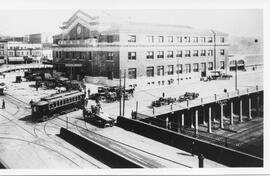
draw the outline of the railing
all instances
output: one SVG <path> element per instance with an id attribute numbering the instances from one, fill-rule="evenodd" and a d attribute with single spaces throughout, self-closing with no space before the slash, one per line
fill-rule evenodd
<path id="1" fill-rule="evenodd" d="M 221 94 L 215 94 L 212 96 L 205 97 L 192 100 L 188 100 L 183 102 L 176 102 L 170 105 L 164 105 L 160 107 L 155 107 L 153 111 L 153 116 L 155 112 L 155 115 L 163 114 L 171 112 L 176 111 L 183 109 L 194 107 L 202 104 L 206 104 L 214 102 L 217 102 L 225 100 L 239 96 L 263 90 L 263 87 L 261 86 L 256 86 L 245 89 L 238 90 L 236 91 L 228 92 Z"/>
<path id="2" fill-rule="evenodd" d="M 170 122 L 169 124 L 166 124 L 166 120 L 161 119 L 157 118 L 149 118 L 148 119 L 144 119 L 140 120 L 143 121 L 147 123 L 151 123 L 153 125 L 158 126 L 162 128 L 166 128 L 169 130 L 181 133 L 181 134 L 185 135 L 199 139 L 212 143 L 223 146 L 250 154 L 257 156 L 262 157 L 257 151 L 256 153 L 256 149 L 258 149 L 258 146 L 253 144 L 249 144 L 249 148 L 246 148 L 244 145 L 245 143 L 239 140 L 234 139 L 211 133 L 206 132 L 201 130 L 196 130 L 186 126 L 181 127 L 180 125 L 174 122 Z M 249 150 L 250 147 L 254 149 L 255 150 Z"/>

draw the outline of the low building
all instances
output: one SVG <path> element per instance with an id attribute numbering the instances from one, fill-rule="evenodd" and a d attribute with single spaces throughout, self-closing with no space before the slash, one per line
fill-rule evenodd
<path id="1" fill-rule="evenodd" d="M 5 40 L 0 40 L 0 65 L 5 64 L 7 61 L 7 41 Z"/>
<path id="2" fill-rule="evenodd" d="M 8 64 L 17 64 L 33 62 L 40 62 L 40 61 L 42 54 L 42 45 L 40 44 L 31 44 L 20 42 L 8 42 L 7 45 L 7 58 Z"/>
<path id="3" fill-rule="evenodd" d="M 201 77 L 207 76 L 211 71 L 217 70 L 225 70 L 228 66 L 228 45 L 227 40 L 228 34 L 212 30 L 202 30 L 193 28 L 189 26 L 154 24 L 123 22 L 120 23 L 112 20 L 106 21 L 100 16 L 91 16 L 80 10 L 78 10 L 68 21 L 64 22 L 61 28 L 63 31 L 61 35 L 54 36 L 53 56 L 55 68 L 59 71 L 66 72 L 73 79 L 85 79 L 90 82 L 107 84 L 111 85 L 118 84 L 118 80 L 126 71 L 127 85 L 149 86 L 147 85 L 165 85 L 179 83 L 179 84 L 187 80 L 197 80 Z"/>

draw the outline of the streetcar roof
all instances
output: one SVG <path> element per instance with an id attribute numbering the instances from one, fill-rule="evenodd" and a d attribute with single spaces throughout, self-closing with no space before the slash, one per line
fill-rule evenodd
<path id="1" fill-rule="evenodd" d="M 34 104 L 37 106 L 42 106 L 48 104 L 48 102 L 44 101 L 39 101 Z"/>
<path id="2" fill-rule="evenodd" d="M 79 95 L 83 95 L 85 93 L 78 91 L 69 91 L 71 92 L 67 92 L 55 94 L 54 95 L 42 98 L 41 100 L 50 101 L 55 101 L 56 99 L 60 99 L 64 97 L 67 97 Z"/>

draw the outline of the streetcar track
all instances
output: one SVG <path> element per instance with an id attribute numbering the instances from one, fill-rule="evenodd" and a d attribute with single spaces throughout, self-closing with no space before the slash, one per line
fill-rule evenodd
<path id="1" fill-rule="evenodd" d="M 51 150 L 51 151 L 56 153 L 64 158 L 68 160 L 74 164 L 81 168 L 80 165 L 79 165 L 71 159 L 67 157 L 58 151 L 51 148 L 51 147 L 44 145 L 31 141 L 23 139 L 10 137 L 2 137 L 0 136 L 1 139 L 7 139 L 20 141 L 25 142 L 32 144 L 34 144 L 38 146 L 40 146 L 49 150 Z"/>
<path id="2" fill-rule="evenodd" d="M 67 123 L 72 125 L 76 127 L 74 128 L 77 128 L 77 130 L 81 133 L 79 129 L 78 128 L 80 128 L 87 131 L 99 136 L 100 136 L 107 139 L 119 144 L 121 144 L 121 145 L 129 147 L 139 151 L 143 152 L 161 159 L 166 160 L 173 163 L 186 167 L 191 168 L 190 166 L 174 161 L 167 158 L 162 157 L 157 155 L 144 150 L 138 148 L 133 146 L 131 146 L 122 142 L 116 140 L 102 135 L 92 131 L 90 131 L 87 127 L 85 123 L 86 128 L 84 128 L 68 121 Z M 28 104 L 19 99 L 12 96 L 12 97 L 18 101 L 22 102 L 23 104 L 28 105 Z M 67 122 L 65 121 L 58 116 L 57 116 L 53 119 L 58 119 L 62 121 Z M 52 121 L 46 121 L 50 123 L 51 123 L 60 127 L 62 127 L 63 126 L 50 122 Z M 51 138 L 47 133 L 46 135 Z M 23 108 L 27 110 L 25 106 Z M 61 147 L 65 148 L 64 146 Z M 74 118 L 76 117 L 71 117 Z M 45 130 L 44 132 L 46 133 Z M 9 96 L 11 96 L 10 94 Z M 58 141 L 57 143 L 59 143 Z M 81 157 L 80 155 L 79 157 Z"/>
<path id="3" fill-rule="evenodd" d="M 77 129 L 80 133 L 81 134 L 84 136 L 80 131 L 78 128 L 80 128 L 87 131 L 92 133 L 98 136 L 100 136 L 104 138 L 108 139 L 116 143 L 119 143 L 120 144 L 131 148 L 137 150 L 148 154 L 162 159 L 185 167 L 191 168 L 190 166 L 174 161 L 167 158 L 162 157 L 157 155 L 144 150 L 124 143 L 111 138 L 105 136 L 92 131 L 89 131 L 89 130 L 70 122 L 67 122 L 70 124 L 76 127 Z M 59 117 L 56 117 L 56 118 L 61 120 L 65 122 L 64 120 Z"/>
<path id="4" fill-rule="evenodd" d="M 43 139 L 45 142 L 49 142 L 53 144 L 54 145 L 58 145 L 56 146 L 61 147 L 71 152 L 80 158 L 86 161 L 92 165 L 98 168 L 100 168 L 99 166 L 91 162 L 85 158 L 76 153 L 70 149 L 66 147 L 62 146 L 64 145 L 62 144 L 51 137 L 50 134 L 47 133 L 45 127 L 46 129 L 46 126 L 49 121 L 47 121 L 43 126 L 44 132 L 46 136 L 47 136 L 55 142 L 57 143 L 53 143 L 50 141 Z M 36 132 L 36 130 L 41 131 L 39 132 L 43 131 L 39 129 L 36 127 L 40 125 L 37 124 L 33 127 L 34 135 L 33 134 L 29 132 L 25 129 L 12 120 L 7 117 L 3 117 L 14 123 L 23 129 L 36 138 L 39 137 Z M 62 154 L 56 150 L 52 149 L 52 147 L 50 146 L 41 145 L 44 147 L 46 147 L 57 152 L 58 153 L 62 156 L 76 164 L 76 165 L 80 167 L 80 166 L 67 157 Z M 21 105 L 20 105 L 24 110 L 30 112 L 25 106 Z M 22 102 L 24 103 L 22 104 L 28 104 L 24 102 L 14 97 L 13 97 L 17 102 L 18 100 Z M 12 97 L 13 96 L 9 95 L 10 96 Z M 25 113 L 24 111 L 23 115 Z M 1 114 L 0 114 L 0 115 L 4 116 Z M 16 120 L 18 119 L 13 119 Z"/>

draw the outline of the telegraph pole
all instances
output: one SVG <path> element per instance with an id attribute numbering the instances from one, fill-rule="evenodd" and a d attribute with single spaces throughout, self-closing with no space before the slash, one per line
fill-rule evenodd
<path id="1" fill-rule="evenodd" d="M 125 114 L 125 98 L 126 92 L 125 94 L 126 82 L 126 68 L 124 71 L 124 88 L 123 101 L 123 117 Z"/>
<path id="2" fill-rule="evenodd" d="M 119 94 L 120 93 L 119 108 L 119 114 L 121 117 L 122 113 L 121 109 L 122 103 L 121 104 L 122 99 L 122 92 L 121 88 L 122 90 L 121 83 L 121 68 L 119 71 L 120 83 L 120 87 L 119 92 L 120 90 Z"/>
<path id="3" fill-rule="evenodd" d="M 238 70 L 237 60 L 235 60 L 235 90 L 237 90 L 237 68 Z"/>

